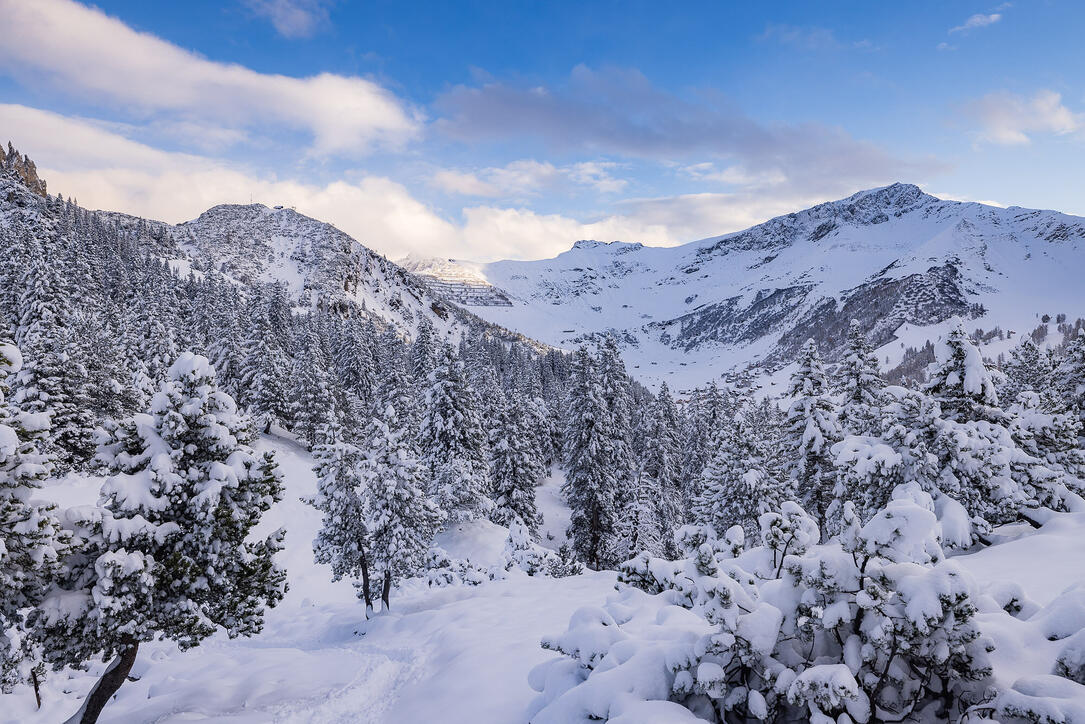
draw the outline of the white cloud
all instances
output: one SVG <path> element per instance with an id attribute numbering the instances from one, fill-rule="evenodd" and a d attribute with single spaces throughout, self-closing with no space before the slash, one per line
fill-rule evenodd
<path id="1" fill-rule="evenodd" d="M 614 178 L 609 171 L 619 166 L 616 162 L 578 162 L 567 170 L 567 174 L 574 182 L 592 187 L 600 193 L 613 193 L 622 191 L 627 185 L 627 180 Z"/>
<path id="2" fill-rule="evenodd" d="M 991 93 L 969 104 L 965 111 L 977 120 L 982 128 L 977 135 L 980 141 L 1003 145 L 1022 145 L 1030 143 L 1033 135 L 1043 133 L 1065 135 L 1078 132 L 1085 128 L 1085 114 L 1072 111 L 1064 105 L 1060 93 L 1046 89 L 1038 91 L 1030 98 L 1006 92 Z"/>
<path id="3" fill-rule="evenodd" d="M 430 184 L 447 193 L 468 196 L 510 199 L 536 195 L 544 190 L 555 190 L 563 181 L 590 187 L 601 193 L 620 192 L 627 184 L 626 180 L 614 178 L 609 172 L 620 165 L 614 162 L 600 161 L 582 162 L 563 167 L 557 167 L 548 162 L 541 162 L 531 159 L 521 159 L 500 167 L 491 167 L 468 171 L 453 169 L 443 169 L 436 172 L 430 180 Z"/>
<path id="4" fill-rule="evenodd" d="M 529 210 L 478 206 L 464 209 L 461 222 L 452 222 L 412 196 L 407 188 L 385 177 L 367 176 L 353 182 L 339 181 L 324 185 L 264 176 L 199 155 L 163 151 L 121 136 L 106 125 L 18 105 L 0 104 L 0 128 L 35 161 L 51 192 L 76 197 L 84 207 L 118 211 L 174 223 L 191 219 L 216 204 L 257 202 L 293 206 L 302 213 L 336 225 L 366 245 L 394 259 L 409 253 L 486 260 L 501 258 L 537 258 L 559 254 L 579 238 L 636 239 L 651 243 L 673 243 L 679 239 L 662 226 L 620 216 L 585 222 L 558 215 L 541 215 Z M 526 174 L 530 163 L 513 167 Z"/>
<path id="5" fill-rule="evenodd" d="M 948 32 L 951 34 L 989 26 L 998 22 L 1002 19 L 1002 15 L 997 12 L 986 14 L 979 13 L 974 14 L 967 18 L 963 24 L 952 28 Z"/>
<path id="6" fill-rule="evenodd" d="M 463 238 L 467 253 L 460 256 L 482 260 L 509 258 L 524 258 L 529 259 L 548 258 L 568 249 L 574 241 L 582 239 L 639 241 L 655 245 L 673 245 L 681 239 L 664 226 L 640 219 L 619 215 L 608 216 L 595 221 L 585 222 L 557 214 L 543 215 L 524 208 L 500 208 L 482 206 L 464 209 Z"/>
<path id="7" fill-rule="evenodd" d="M 244 0 L 244 4 L 255 14 L 269 20 L 279 34 L 287 38 L 301 38 L 312 37 L 321 26 L 328 24 L 328 0 Z"/>
<path id="8" fill-rule="evenodd" d="M 934 158 L 902 159 L 874 144 L 853 138 L 843 128 L 815 123 L 766 123 L 748 116 L 709 92 L 688 99 L 658 88 L 637 70 L 610 68 L 599 70 L 577 65 L 566 83 L 544 88 L 488 80 L 478 87 L 455 86 L 440 96 L 434 104 L 442 114 L 433 127 L 456 140 L 486 144 L 519 142 L 540 143 L 560 154 L 577 153 L 664 162 L 686 163 L 707 158 L 732 160 L 752 174 L 782 174 L 795 189 L 833 187 L 842 192 L 878 185 L 900 178 L 911 180 L 946 167 Z"/>
<path id="9" fill-rule="evenodd" d="M 434 174 L 430 181 L 431 185 L 448 193 L 468 196 L 489 197 L 497 197 L 506 192 L 490 182 L 482 180 L 476 173 L 465 172 L 449 169 L 442 169 Z"/>
<path id="10" fill-rule="evenodd" d="M 29 83 L 46 82 L 66 89 L 84 98 L 147 121 L 163 115 L 173 122 L 185 121 L 234 128 L 272 127 L 311 134 L 314 154 L 359 153 L 378 145 L 398 146 L 420 134 L 422 117 L 385 88 L 368 79 L 323 73 L 306 79 L 259 73 L 241 66 L 210 61 L 152 35 L 134 30 L 99 10 L 66 0 L 0 0 L 0 17 L 4 18 L 4 41 L 0 45 L 0 70 Z"/>
<path id="11" fill-rule="evenodd" d="M 717 182 L 732 185 L 762 188 L 777 186 L 786 182 L 788 177 L 777 170 L 769 170 L 761 172 L 753 173 L 740 166 L 729 166 L 719 170 L 714 162 L 703 162 L 686 166 L 680 169 L 683 173 L 697 180 Z"/>
<path id="12" fill-rule="evenodd" d="M 665 228 L 672 239 L 672 244 L 710 237 L 742 230 L 775 217 L 833 199 L 831 195 L 812 193 L 791 193 L 767 194 L 756 191 L 743 191 L 734 193 L 701 193 L 657 198 L 631 199 L 620 203 L 619 208 L 632 222 Z"/>

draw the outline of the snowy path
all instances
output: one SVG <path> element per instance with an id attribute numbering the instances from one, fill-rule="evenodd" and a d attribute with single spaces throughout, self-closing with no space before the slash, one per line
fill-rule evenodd
<path id="1" fill-rule="evenodd" d="M 319 525 L 319 514 L 300 500 L 316 491 L 309 455 L 293 441 L 278 439 L 257 445 L 260 449 L 274 448 L 285 475 L 287 493 L 262 522 L 261 529 L 288 528 L 286 547 L 280 558 L 290 573 L 290 589 L 284 602 L 268 614 L 265 631 L 252 639 L 231 641 L 218 635 L 188 653 L 166 643 L 143 645 L 133 673 L 140 681 L 126 683 L 101 717 L 102 724 L 178 723 L 182 722 L 346 724 L 404 723 L 441 721 L 447 724 L 520 721 L 533 695 L 526 678 L 531 667 L 555 655 L 538 646 L 543 635 L 560 633 L 577 607 L 600 602 L 613 590 L 614 573 L 599 573 L 559 580 L 518 577 L 476 588 L 416 589 L 393 598 L 393 611 L 367 622 L 349 582 L 332 583 L 328 568 L 313 564 L 310 543 Z M 66 677 L 52 674 L 45 687 L 45 707 L 37 713 L 26 691 L 5 699 L 0 723 L 55 723 L 71 713 L 93 681 L 89 676 Z M 485 521 L 444 532 L 437 542 L 454 555 L 489 564 L 501 551 L 507 531 Z M 563 536 L 568 514 L 559 498 L 563 477 L 559 471 L 538 492 L 550 527 Z M 78 479 L 49 489 L 48 496 L 66 505 L 95 502 L 100 479 Z"/>

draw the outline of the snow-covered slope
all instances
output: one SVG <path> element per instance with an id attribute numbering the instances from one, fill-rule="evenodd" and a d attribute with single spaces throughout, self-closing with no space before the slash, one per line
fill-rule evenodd
<path id="1" fill-rule="evenodd" d="M 526 711 L 536 695 L 527 681 L 532 667 L 556 656 L 540 647 L 540 638 L 564 632 L 573 613 L 583 606 L 598 606 L 614 593 L 615 573 L 598 571 L 562 579 L 530 578 L 520 573 L 481 586 L 428 589 L 419 585 L 394 593 L 391 612 L 367 621 L 349 581 L 332 582 L 329 567 L 313 563 L 311 543 L 320 523 L 319 513 L 301 500 L 316 491 L 311 456 L 290 440 L 268 436 L 256 447 L 274 450 L 284 473 L 285 497 L 263 517 L 259 534 L 284 526 L 288 533 L 280 559 L 289 571 L 290 590 L 283 602 L 268 614 L 265 631 L 250 639 L 230 640 L 220 634 L 186 653 L 167 641 L 143 645 L 132 675 L 100 717 L 101 724 L 177 724 L 195 721 L 226 724 L 305 723 L 389 724 L 442 721 L 451 724 L 500 724 L 526 721 Z M 1079 551 L 1085 513 L 1056 513 L 1042 528 L 1012 527 L 999 532 L 994 546 L 953 558 L 974 577 L 979 591 L 998 595 L 980 597 L 978 624 L 997 646 L 991 658 L 997 683 L 1004 688 L 1048 674 L 1059 651 L 1066 645 L 1065 631 L 1052 636 L 1053 628 L 1080 627 L 1085 576 Z M 89 673 L 51 674 L 43 689 L 43 708 L 37 710 L 30 687 L 22 686 L 4 700 L 0 724 L 52 724 L 69 716 L 104 667 L 96 663 Z M 494 563 L 504 530 L 485 522 L 475 522 L 441 534 L 440 545 L 485 566 Z M 41 492 L 64 506 L 95 502 L 102 479 L 71 476 Z M 560 473 L 538 490 L 545 530 L 560 530 L 568 513 L 553 492 L 560 482 Z M 1012 593 L 1024 608 L 1015 618 L 995 604 Z M 1085 707 L 1077 686 L 1070 706 Z"/>
<path id="2" fill-rule="evenodd" d="M 503 291 L 489 283 L 473 263 L 450 259 L 409 255 L 397 262 L 401 267 L 414 274 L 432 291 L 458 304 L 465 306 L 511 306 L 511 302 Z"/>
<path id="3" fill-rule="evenodd" d="M 615 573 L 601 572 L 561 579 L 531 578 L 515 571 L 509 579 L 481 586 L 429 589 L 421 584 L 393 594 L 391 611 L 368 621 L 349 581 L 332 582 L 330 568 L 314 563 L 311 544 L 320 524 L 320 513 L 301 500 L 317 490 L 312 457 L 289 439 L 267 436 L 257 446 L 257 450 L 274 450 L 284 473 L 285 497 L 265 515 L 256 534 L 265 534 L 281 526 L 287 530 L 284 552 L 278 558 L 288 570 L 290 588 L 284 601 L 267 615 L 265 631 L 251 639 L 230 640 L 220 633 L 188 653 L 165 641 L 144 645 L 131 675 L 139 680 L 126 682 L 103 712 L 100 724 L 170 724 L 195 721 L 240 724 L 294 723 L 385 724 L 441 721 L 450 724 L 494 724 L 520 721 L 534 693 L 528 683 L 528 671 L 554 654 L 539 647 L 541 637 L 563 631 L 576 608 L 601 602 L 614 589 Z M 104 667 L 95 663 L 88 674 L 52 674 L 44 686 L 42 710 L 37 710 L 29 686 L 4 699 L 0 724 L 53 724 L 71 715 Z M 496 564 L 508 531 L 485 521 L 475 521 L 442 533 L 437 542 L 450 553 L 485 566 Z M 102 479 L 71 476 L 43 491 L 45 496 L 64 505 L 95 504 Z"/>
<path id="4" fill-rule="evenodd" d="M 830 358 L 842 343 L 850 319 L 858 318 L 878 345 L 887 345 L 902 325 L 921 329 L 954 315 L 983 318 L 976 326 L 1032 329 L 1041 313 L 1081 315 L 1085 308 L 1080 278 L 1085 267 L 1085 219 L 1050 211 L 1004 208 L 936 199 L 912 185 L 893 184 L 768 221 L 744 231 L 669 248 L 647 247 L 638 243 L 581 241 L 552 260 L 504 261 L 475 266 L 490 283 L 509 293 L 513 306 L 475 309 L 484 318 L 556 346 L 571 347 L 608 331 L 616 332 L 637 375 L 647 380 L 671 379 L 673 383 L 700 383 L 734 367 L 755 363 L 772 369 L 788 362 L 806 338 L 815 337 Z"/>
<path id="5" fill-rule="evenodd" d="M 177 225 L 135 217 L 118 212 L 96 211 L 101 219 L 130 231 L 148 252 L 166 260 L 181 274 L 214 268 L 240 284 L 280 281 L 300 306 L 319 304 L 356 308 L 412 338 L 421 320 L 428 319 L 439 335 L 453 344 L 469 330 L 484 327 L 490 334 L 539 346 L 515 333 L 501 329 L 461 308 L 454 295 L 440 295 L 417 276 L 369 249 L 334 226 L 306 216 L 288 208 L 253 205 L 218 205 L 201 214 L 197 219 Z M 44 200 L 26 202 L 27 192 L 18 184 L 0 178 L 0 213 L 8 202 L 2 192 L 5 186 L 19 191 L 25 213 L 33 215 L 35 206 Z"/>

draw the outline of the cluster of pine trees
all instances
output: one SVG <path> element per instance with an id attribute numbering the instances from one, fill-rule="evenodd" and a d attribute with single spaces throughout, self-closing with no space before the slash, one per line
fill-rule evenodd
<path id="1" fill-rule="evenodd" d="M 1082 494 L 1085 465 L 1082 436 L 1085 414 L 1085 335 L 1072 338 L 1059 355 L 1043 352 L 1027 337 L 1001 371 L 989 367 L 961 324 L 936 346 L 927 381 L 919 390 L 887 385 L 858 323 L 853 323 L 843 359 L 828 370 L 812 340 L 804 346 L 784 399 L 753 399 L 714 384 L 692 391 L 678 411 L 665 384 L 654 399 L 638 400 L 611 339 L 594 358 L 585 348 L 573 355 L 564 438 L 567 495 L 572 511 L 571 533 L 578 556 L 592 567 L 613 567 L 639 553 L 673 555 L 673 533 L 684 524 L 712 525 L 718 532 L 740 524 L 748 536 L 757 536 L 760 516 L 790 500 L 799 501 L 827 537 L 843 527 L 843 501 L 854 501 L 863 523 L 885 507 L 898 484 L 916 482 L 937 501 L 944 528 L 957 533 L 946 545 L 964 547 L 986 538 L 992 526 L 1021 519 L 1040 522 L 1044 509 L 1064 510 L 1069 494 Z"/>
<path id="2" fill-rule="evenodd" d="M 241 284 L 212 267 L 183 275 L 166 260 L 176 245 L 161 228 L 87 211 L 60 197 L 40 197 L 17 182 L 6 184 L 7 201 L 0 219 L 0 574 L 8 591 L 0 611 L 0 683 L 5 691 L 18 682 L 39 682 L 45 671 L 99 659 L 113 661 L 72 721 L 91 722 L 127 676 L 142 642 L 163 636 L 189 648 L 219 629 L 234 637 L 260 631 L 265 608 L 275 605 L 285 593 L 286 575 L 273 561 L 283 533 L 253 543 L 247 535 L 281 494 L 281 476 L 272 455 L 258 456 L 249 445 L 260 431 L 292 435 L 313 451 L 321 484 L 314 502 L 328 522 L 314 546 L 317 560 L 331 563 L 335 576 L 359 577 L 359 596 L 387 600 L 394 580 L 419 572 L 438 525 L 482 515 L 537 531 L 534 488 L 560 450 L 560 412 L 568 371 L 566 358 L 496 334 L 485 323 L 470 323 L 454 346 L 424 318 L 410 341 L 363 309 L 315 302 L 298 309 L 282 284 Z M 36 500 L 41 481 L 70 473 L 105 474 L 99 505 L 63 510 Z"/>

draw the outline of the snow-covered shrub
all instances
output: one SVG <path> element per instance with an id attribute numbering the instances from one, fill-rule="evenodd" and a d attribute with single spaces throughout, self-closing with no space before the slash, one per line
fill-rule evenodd
<path id="1" fill-rule="evenodd" d="M 543 644 L 570 656 L 578 666 L 561 659 L 539 666 L 530 681 L 540 693 L 533 722 L 608 720 L 627 714 L 631 721 L 648 721 L 642 702 L 653 702 L 676 721 L 684 720 L 665 700 L 706 721 L 861 722 L 912 719 L 923 721 L 955 720 L 965 709 L 984 700 L 990 669 L 986 660 L 990 646 L 973 623 L 972 582 L 952 561 L 946 561 L 939 543 L 939 523 L 934 511 L 914 501 L 916 490 L 903 485 L 889 505 L 862 526 L 853 505 L 844 505 L 840 538 L 820 545 L 817 522 L 794 502 L 761 517 L 763 545 L 732 555 L 705 529 L 685 528 L 676 536 L 689 557 L 674 562 L 642 555 L 621 565 L 619 580 L 642 591 L 621 590 L 603 609 L 585 609 L 574 616 L 566 633 Z"/>
<path id="2" fill-rule="evenodd" d="M 1081 684 L 1085 685 L 1085 629 L 1082 629 L 1066 640 L 1057 657 L 1053 673 Z"/>
<path id="3" fill-rule="evenodd" d="M 452 559 L 445 550 L 439 547 L 432 547 L 427 554 L 425 564 L 425 574 L 426 582 L 429 587 L 442 587 L 462 585 L 471 586 L 476 586 L 492 580 L 491 571 L 476 566 L 466 559 Z"/>
<path id="4" fill-rule="evenodd" d="M 553 551 L 542 546 L 534 541 L 528 528 L 517 518 L 511 523 L 502 556 L 503 565 L 506 570 L 518 569 L 530 576 L 549 576 L 560 563 L 557 554 Z"/>
<path id="5" fill-rule="evenodd" d="M 570 544 L 564 542 L 556 552 L 557 560 L 551 569 L 551 575 L 556 578 L 578 575 L 584 572 L 584 565 L 576 557 L 575 552 Z"/>

